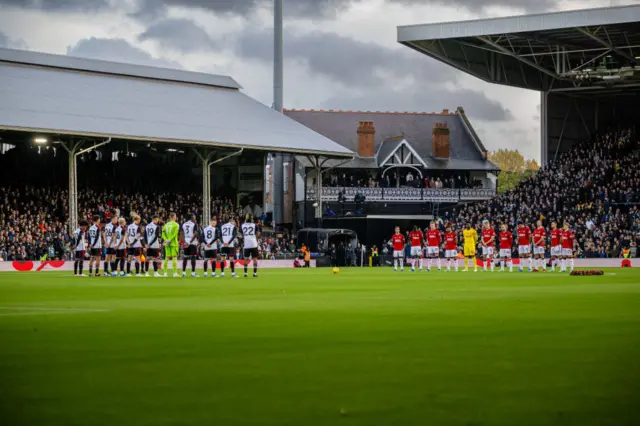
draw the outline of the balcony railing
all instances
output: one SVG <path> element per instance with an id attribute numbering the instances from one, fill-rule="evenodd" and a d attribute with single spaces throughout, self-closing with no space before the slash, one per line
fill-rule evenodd
<path id="1" fill-rule="evenodd" d="M 496 190 L 487 188 L 463 189 L 459 189 L 443 188 L 439 189 L 429 188 L 393 188 L 347 187 L 343 188 L 337 187 L 322 187 L 322 202 L 338 201 L 338 194 L 344 190 L 346 201 L 352 201 L 356 194 L 360 193 L 365 196 L 367 202 L 385 201 L 404 202 L 416 202 L 420 201 L 435 202 L 481 201 L 490 199 L 496 196 Z M 311 185 L 307 187 L 306 199 L 310 201 L 316 201 L 316 185 Z"/>

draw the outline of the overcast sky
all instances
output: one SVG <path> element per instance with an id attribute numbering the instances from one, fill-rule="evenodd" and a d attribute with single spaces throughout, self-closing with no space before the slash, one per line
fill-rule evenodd
<path id="1" fill-rule="evenodd" d="M 370 110 L 379 111 L 439 111 L 463 106 L 488 149 L 518 148 L 526 157 L 540 159 L 539 93 L 488 84 L 439 63 L 397 43 L 396 26 L 603 6 L 614 4 L 636 4 L 639 0 L 284 0 L 285 6 L 285 108 Z M 0 0 L 0 46 L 118 61 L 182 68 L 190 70 L 232 75 L 243 87 L 246 93 L 268 105 L 272 104 L 272 0 Z"/>

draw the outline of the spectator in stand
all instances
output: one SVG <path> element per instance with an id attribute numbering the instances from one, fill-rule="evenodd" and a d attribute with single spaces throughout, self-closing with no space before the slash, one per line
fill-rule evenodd
<path id="1" fill-rule="evenodd" d="M 579 246 L 578 256 L 589 257 L 619 257 L 623 247 L 640 243 L 640 224 L 637 203 L 640 192 L 640 178 L 636 171 L 640 163 L 640 145 L 634 128 L 614 129 L 596 137 L 592 143 L 578 145 L 528 179 L 520 183 L 517 188 L 484 203 L 469 205 L 456 209 L 452 215 L 445 214 L 448 223 L 469 222 L 478 227 L 483 219 L 506 223 L 511 230 L 519 219 L 532 226 L 540 218 L 546 226 L 551 220 L 571 222 L 575 229 Z"/>

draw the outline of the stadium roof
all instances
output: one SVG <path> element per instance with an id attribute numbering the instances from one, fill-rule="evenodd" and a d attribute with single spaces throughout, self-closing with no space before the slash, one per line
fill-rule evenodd
<path id="1" fill-rule="evenodd" d="M 230 77 L 151 67 L 7 49 L 0 49 L 0 129 L 42 133 L 150 141 L 323 155 L 339 157 L 353 157 L 353 152 L 238 91 L 241 86 Z"/>
<path id="2" fill-rule="evenodd" d="M 640 86 L 640 70 L 614 86 L 610 80 L 597 82 L 581 81 L 569 75 L 574 72 L 596 66 L 608 55 L 613 56 L 618 68 L 634 66 L 640 54 L 640 5 L 624 6 L 478 20 L 406 26 L 399 26 L 397 32 L 399 42 L 420 52 L 488 82 L 544 91 L 571 91 L 594 90 L 601 92 L 611 90 L 615 91 Z"/>
<path id="3" fill-rule="evenodd" d="M 356 157 L 352 162 L 339 166 L 343 168 L 381 168 L 386 158 L 398 148 L 403 140 L 410 150 L 415 153 L 414 164 L 420 164 L 424 167 L 436 169 L 465 170 L 499 170 L 499 168 L 487 160 L 487 152 L 464 112 L 460 106 L 455 112 L 447 110 L 438 113 L 412 112 L 349 111 L 335 110 L 303 110 L 289 109 L 284 111 L 285 115 L 324 135 L 337 143 L 354 152 L 358 150 L 358 138 L 357 129 L 360 121 L 372 122 L 375 129 L 374 143 L 375 157 Z M 432 132 L 435 125 L 447 123 L 450 133 L 450 157 L 446 160 L 435 160 L 432 148 Z"/>

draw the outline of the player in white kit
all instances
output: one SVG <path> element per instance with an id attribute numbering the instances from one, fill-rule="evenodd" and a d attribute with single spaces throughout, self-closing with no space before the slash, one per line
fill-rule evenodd
<path id="1" fill-rule="evenodd" d="M 114 230 L 115 249 L 116 265 L 112 272 L 112 276 L 118 276 L 118 268 L 120 272 L 120 277 L 125 275 L 126 246 L 126 231 L 127 233 L 126 224 L 126 220 L 123 218 L 119 218 L 119 226 Z"/>
<path id="2" fill-rule="evenodd" d="M 145 276 L 149 276 L 149 265 L 150 259 L 153 264 L 154 273 L 154 277 L 161 277 L 158 271 L 159 265 L 158 259 L 160 252 L 160 235 L 161 229 L 158 224 L 160 218 L 156 215 L 152 217 L 152 222 L 145 226 L 144 235 L 146 250 L 146 257 L 144 267 Z"/>
<path id="3" fill-rule="evenodd" d="M 196 216 L 192 215 L 190 220 L 186 222 L 182 226 L 182 230 L 185 246 L 183 253 L 183 266 L 182 277 L 185 277 L 186 273 L 187 262 L 190 258 L 192 270 L 191 275 L 193 277 L 198 277 L 195 271 L 196 265 L 198 242 L 198 228 Z"/>
<path id="4" fill-rule="evenodd" d="M 127 263 L 127 276 L 131 276 L 131 262 L 135 259 L 136 276 L 140 277 L 140 257 L 142 254 L 142 240 L 140 224 L 140 216 L 134 216 L 134 222 L 127 227 L 127 233 L 126 237 L 128 258 Z"/>
<path id="5" fill-rule="evenodd" d="M 221 226 L 221 236 L 222 244 L 221 255 L 223 259 L 221 261 L 221 276 L 224 277 L 225 259 L 229 259 L 230 266 L 233 278 L 237 278 L 235 271 L 235 247 L 237 235 L 237 229 L 234 219 L 230 219 L 229 222 Z"/>
<path id="6" fill-rule="evenodd" d="M 104 243 L 106 250 L 106 254 L 104 262 L 104 276 L 109 276 L 109 269 L 111 266 L 111 272 L 115 271 L 115 237 L 114 235 L 117 224 L 118 219 L 114 212 L 112 212 L 111 222 L 104 226 Z"/>
<path id="7" fill-rule="evenodd" d="M 74 235 L 74 249 L 75 253 L 74 270 L 74 276 L 87 277 L 83 272 L 83 268 L 86 245 L 86 234 L 88 226 L 88 222 L 84 220 L 79 222 L 79 227 L 75 230 Z"/>
<path id="8" fill-rule="evenodd" d="M 244 250 L 243 254 L 244 260 L 244 277 L 248 277 L 248 265 L 251 258 L 253 261 L 253 277 L 257 277 L 259 252 L 258 245 L 259 228 L 257 226 L 253 221 L 252 215 L 247 215 L 244 222 L 241 226 L 241 230 L 243 238 L 243 246 Z"/>
<path id="9" fill-rule="evenodd" d="M 103 236 L 100 227 L 100 216 L 94 215 L 92 218 L 93 225 L 88 229 L 89 242 L 88 240 L 90 257 L 89 264 L 89 276 L 92 276 L 94 263 L 95 265 L 95 277 L 99 276 L 99 268 L 102 254 Z"/>
<path id="10" fill-rule="evenodd" d="M 210 223 L 203 231 L 204 261 L 204 277 L 208 277 L 208 264 L 211 264 L 213 278 L 217 278 L 216 271 L 216 264 L 218 257 L 218 246 L 220 242 L 220 232 L 217 227 L 217 223 L 215 219 L 211 219 Z"/>

